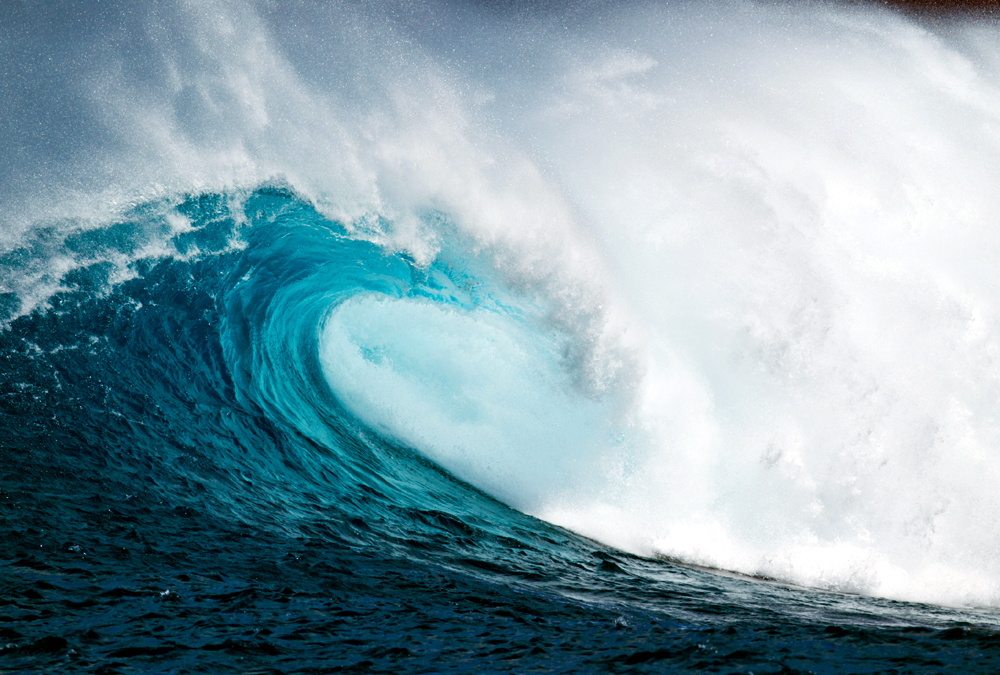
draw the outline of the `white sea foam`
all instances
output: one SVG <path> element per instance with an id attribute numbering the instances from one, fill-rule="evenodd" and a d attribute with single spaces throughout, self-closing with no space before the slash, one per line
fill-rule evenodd
<path id="1" fill-rule="evenodd" d="M 1000 423 L 1000 298 L 996 268 L 1000 244 L 1000 28 L 964 19 L 930 28 L 886 11 L 819 3 L 790 7 L 740 2 L 582 6 L 522 14 L 447 4 L 366 8 L 343 2 L 322 6 L 216 3 L 140 16 L 135 42 L 119 47 L 101 37 L 55 49 L 56 56 L 100 52 L 100 67 L 57 57 L 81 84 L 67 95 L 85 103 L 96 141 L 57 162 L 28 146 L 14 168 L 45 179 L 46 189 L 33 191 L 7 179 L 5 247 L 41 215 L 98 213 L 164 193 L 242 185 L 281 176 L 334 217 L 354 223 L 375 212 L 395 223 L 390 231 L 363 233 L 429 262 L 443 237 L 420 216 L 438 209 L 474 240 L 506 283 L 547 307 L 550 330 L 574 337 L 570 349 L 549 361 L 517 327 L 402 301 L 357 300 L 332 314 L 325 329 L 328 373 L 359 414 L 383 430 L 411 442 L 445 467 L 529 512 L 629 550 L 830 587 L 916 600 L 996 605 L 1000 600 Z M 361 348 L 382 340 L 411 362 L 403 371 L 362 358 Z M 463 408 L 495 411 L 467 427 L 455 421 Z M 419 342 L 405 343 L 394 324 L 421 326 Z M 478 345 L 491 335 L 511 358 L 487 354 Z M 447 392 L 448 373 L 474 388 Z M 555 423 L 541 423 L 537 408 L 547 407 Z"/>

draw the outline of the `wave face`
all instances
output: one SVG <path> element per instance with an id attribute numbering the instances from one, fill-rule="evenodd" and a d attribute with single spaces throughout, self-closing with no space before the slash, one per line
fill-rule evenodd
<path id="1" fill-rule="evenodd" d="M 497 670 L 652 667 L 859 672 L 920 654 L 911 667 L 995 669 L 1000 576 L 1000 423 L 1000 304 L 993 255 L 1000 250 L 1000 67 L 997 24 L 977 15 L 925 25 L 884 10 L 826 4 L 583 4 L 540 8 L 446 4 L 325 5 L 220 2 L 201 7 L 164 3 L 142 10 L 10 6 L 0 29 L 9 120 L 0 130 L 0 319 L 4 586 L 9 610 L 0 655 L 16 667 L 141 668 L 213 672 L 239 664 L 311 670 L 358 665 L 395 672 L 488 663 Z"/>

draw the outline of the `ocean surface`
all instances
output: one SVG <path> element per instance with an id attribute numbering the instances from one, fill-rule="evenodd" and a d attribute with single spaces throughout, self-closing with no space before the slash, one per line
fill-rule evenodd
<path id="1" fill-rule="evenodd" d="M 1000 673 L 1000 61 L 1000 27 L 994 15 L 967 11 L 928 15 L 860 3 L 683 2 L 29 2 L 0 3 L 0 673 L 437 673 L 441 672 Z"/>

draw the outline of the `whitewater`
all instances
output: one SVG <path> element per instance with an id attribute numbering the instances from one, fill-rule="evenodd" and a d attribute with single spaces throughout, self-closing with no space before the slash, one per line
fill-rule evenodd
<path id="1" fill-rule="evenodd" d="M 771 604 L 793 625 L 884 627 L 979 631 L 971 662 L 991 653 L 1000 599 L 1000 123 L 1000 28 L 990 14 L 911 15 L 876 5 L 806 2 L 312 3 L 234 2 L 7 4 L 0 21 L 0 299 L 4 475 L 7 589 L 30 599 L 85 586 L 54 582 L 53 565 L 71 577 L 79 562 L 45 560 L 42 550 L 78 558 L 106 508 L 130 514 L 90 543 L 124 566 L 94 597 L 170 599 L 165 578 L 179 570 L 222 608 L 245 590 L 237 580 L 274 578 L 274 588 L 296 588 L 283 562 L 261 573 L 249 560 L 303 560 L 325 545 L 325 588 L 351 589 L 333 561 L 435 579 L 443 599 L 453 584 L 515 583 L 518 603 L 540 602 L 539 617 L 601 606 L 615 629 L 701 621 L 663 599 L 681 588 L 760 626 Z M 20 608 L 0 658 L 73 653 L 73 640 L 25 629 L 35 608 Z M 81 668 L 128 657 L 175 658 L 177 638 L 167 646 L 116 647 Z M 161 621 L 187 636 L 186 618 L 136 607 L 109 622 Z M 267 658 L 294 648 L 255 633 L 245 653 Z M 372 584 L 365 603 L 407 598 L 407 587 Z M 221 545 L 217 582 L 210 541 L 235 540 L 251 531 L 260 548 Z M 188 649 L 241 654 L 232 640 Z M 632 662 L 653 664 L 668 657 L 650 648 Z M 368 653 L 371 668 L 401 654 Z M 795 646 L 815 639 L 787 627 Z M 354 627 L 362 643 L 380 629 Z"/>

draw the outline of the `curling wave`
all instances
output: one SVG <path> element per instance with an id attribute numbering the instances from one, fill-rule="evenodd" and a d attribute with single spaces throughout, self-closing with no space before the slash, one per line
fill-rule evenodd
<path id="1" fill-rule="evenodd" d="M 499 522 L 533 516 L 631 552 L 833 589 L 949 604 L 999 603 L 1000 463 L 1000 303 L 994 271 L 1000 208 L 1000 77 L 995 24 L 961 19 L 930 26 L 878 9 L 811 3 L 798 7 L 729 3 L 526 10 L 459 6 L 261 5 L 219 1 L 210 11 L 167 2 L 119 28 L 133 40 L 109 43 L 106 26 L 84 25 L 78 40 L 50 45 L 50 91 L 14 79 L 5 96 L 19 118 L 60 112 L 67 124 L 45 124 L 39 137 L 22 123 L 0 131 L 10 162 L 1 175 L 0 308 L 13 361 L 11 401 L 67 385 L 57 367 L 48 386 L 26 375 L 33 354 L 104 353 L 111 380 L 72 396 L 101 402 L 122 435 L 87 427 L 124 467 L 136 460 L 124 440 L 137 434 L 166 439 L 140 462 L 199 484 L 221 511 L 294 530 L 326 507 L 385 519 L 378 535 L 351 533 L 371 545 L 393 547 L 403 507 L 444 514 L 469 494 Z M 28 63 L 43 32 L 25 30 L 2 37 L 12 62 Z M 214 456 L 202 465 L 180 447 Z M 109 354 L 131 353 L 126 369 Z"/>

